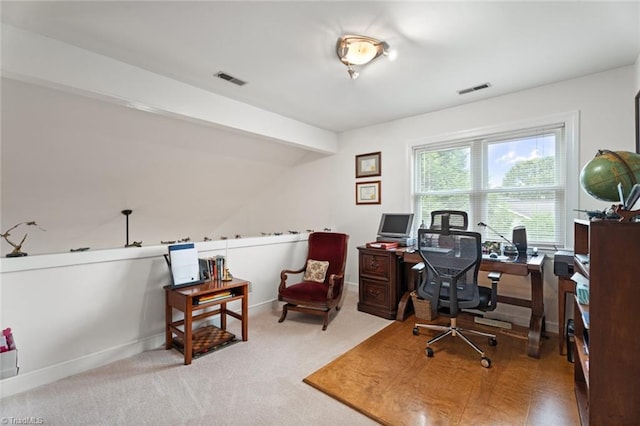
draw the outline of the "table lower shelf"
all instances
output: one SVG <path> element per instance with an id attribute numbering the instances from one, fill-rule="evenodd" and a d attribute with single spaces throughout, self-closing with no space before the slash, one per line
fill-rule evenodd
<path id="1" fill-rule="evenodd" d="M 212 325 L 208 325 L 193 331 L 192 340 L 192 354 L 193 358 L 197 358 L 201 356 L 230 345 L 239 341 L 237 340 L 235 335 Z M 172 339 L 173 347 L 184 354 L 184 342 L 182 338 L 177 336 Z"/>

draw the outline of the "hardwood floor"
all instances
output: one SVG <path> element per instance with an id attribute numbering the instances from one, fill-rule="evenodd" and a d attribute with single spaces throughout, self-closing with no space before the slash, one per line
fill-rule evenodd
<path id="1" fill-rule="evenodd" d="M 506 334 L 498 334 L 498 345 L 492 348 L 482 336 L 472 338 L 493 361 L 489 370 L 481 366 L 479 355 L 459 338 L 448 337 L 433 344 L 434 358 L 427 358 L 425 354 L 425 342 L 436 333 L 424 329 L 418 337 L 411 333 L 416 319 L 411 317 L 403 322 L 395 322 L 326 366 L 304 379 L 305 382 L 383 424 L 398 425 L 580 425 L 573 388 L 573 365 L 557 353 L 557 336 L 544 340 L 540 359 L 529 358 L 526 353 L 526 340 Z M 484 329 L 474 324 L 469 328 Z"/>

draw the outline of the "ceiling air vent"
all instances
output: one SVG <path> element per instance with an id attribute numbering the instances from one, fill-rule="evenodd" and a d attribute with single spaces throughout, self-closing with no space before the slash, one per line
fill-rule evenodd
<path id="1" fill-rule="evenodd" d="M 243 86 L 246 82 L 237 78 L 234 77 L 224 72 L 220 71 L 213 75 L 219 78 L 230 82 L 239 86 Z"/>
<path id="2" fill-rule="evenodd" d="M 491 87 L 491 83 L 485 83 L 473 87 L 457 91 L 459 95 L 462 95 L 466 94 Z"/>

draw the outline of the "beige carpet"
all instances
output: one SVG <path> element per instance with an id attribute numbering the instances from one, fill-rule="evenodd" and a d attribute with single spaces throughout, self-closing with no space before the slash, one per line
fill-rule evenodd
<path id="1" fill-rule="evenodd" d="M 490 347 L 484 337 L 473 338 L 487 353 L 493 363 L 490 369 L 481 367 L 479 355 L 458 338 L 445 338 L 434 345 L 435 355 L 432 359 L 425 356 L 425 342 L 434 332 L 425 330 L 419 337 L 411 334 L 415 320 L 413 316 L 404 322 L 395 322 L 304 379 L 306 383 L 364 414 L 382 424 L 401 425 L 580 425 L 573 390 L 573 365 L 557 354 L 557 340 L 551 339 L 544 342 L 540 361 L 526 356 L 526 341 L 512 336 L 498 335 L 498 346 Z"/>
<path id="2" fill-rule="evenodd" d="M 270 306 L 260 312 L 250 311 L 248 342 L 240 342 L 197 359 L 189 366 L 182 365 L 183 357 L 178 351 L 159 348 L 13 396 L 0 399 L 0 420 L 39 418 L 46 425 L 154 425 L 276 425 L 280 426 L 319 425 L 337 425 L 370 426 L 376 424 L 372 420 L 303 383 L 303 378 L 381 329 L 391 322 L 356 310 L 357 288 L 350 285 L 343 309 L 333 318 L 326 331 L 322 331 L 322 318 L 291 312 L 285 322 L 277 323 L 281 311 Z M 240 335 L 240 322 L 230 318 L 229 327 L 234 334 Z"/>

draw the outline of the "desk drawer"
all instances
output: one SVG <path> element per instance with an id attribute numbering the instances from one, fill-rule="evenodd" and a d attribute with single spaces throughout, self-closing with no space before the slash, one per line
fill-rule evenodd
<path id="1" fill-rule="evenodd" d="M 389 299 L 388 295 L 389 291 L 387 282 L 383 282 L 374 280 L 370 280 L 365 278 L 361 278 L 360 285 L 361 292 L 360 297 L 361 303 L 371 306 L 377 306 L 389 309 Z"/>
<path id="2" fill-rule="evenodd" d="M 389 279 L 389 273 L 390 267 L 389 262 L 389 255 L 382 255 L 363 253 L 362 252 L 360 262 L 360 274 L 364 275 Z"/>

